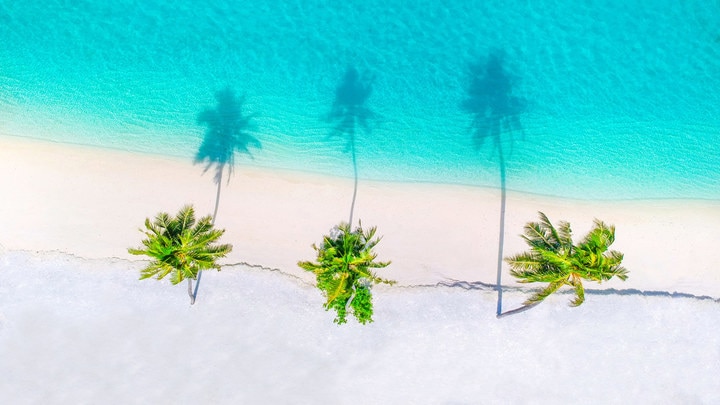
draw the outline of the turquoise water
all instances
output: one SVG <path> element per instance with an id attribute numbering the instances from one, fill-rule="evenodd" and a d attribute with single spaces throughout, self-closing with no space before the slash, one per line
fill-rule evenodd
<path id="1" fill-rule="evenodd" d="M 307 171 L 340 176 L 353 176 L 347 136 L 354 133 L 359 174 L 362 179 L 451 183 L 499 187 L 500 165 L 505 166 L 508 189 L 565 197 L 595 199 L 688 198 L 720 200 L 720 2 L 707 0 L 503 1 L 432 1 L 372 0 L 339 2 L 315 0 L 238 2 L 211 0 L 200 3 L 182 0 L 170 6 L 156 0 L 68 1 L 0 0 L 0 133 L 195 159 L 209 123 L 198 118 L 216 105 L 215 94 L 227 88 L 237 96 L 240 112 L 249 118 L 245 128 L 261 144 L 235 156 L 236 164 Z M 343 81 L 354 70 L 356 82 Z"/>

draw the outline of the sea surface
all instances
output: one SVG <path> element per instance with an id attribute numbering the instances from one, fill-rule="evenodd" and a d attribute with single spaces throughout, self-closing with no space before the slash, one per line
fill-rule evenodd
<path id="1" fill-rule="evenodd" d="M 359 178 L 388 181 L 454 183 L 486 187 L 506 187 L 512 190 L 579 199 L 720 199 L 720 2 L 712 0 L 482 1 L 389 0 L 205 1 L 114 0 L 0 0 L 0 134 L 196 159 L 228 162 L 228 150 L 235 150 L 234 164 L 312 172 L 352 178 L 354 150 Z M 234 142 L 219 141 L 218 134 L 230 135 Z"/>

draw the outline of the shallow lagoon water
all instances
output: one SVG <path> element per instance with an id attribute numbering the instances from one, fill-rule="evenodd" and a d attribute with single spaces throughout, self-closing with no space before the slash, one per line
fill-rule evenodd
<path id="1" fill-rule="evenodd" d="M 524 2 L 428 2 L 374 1 L 336 3 L 325 1 L 230 3 L 213 0 L 200 4 L 182 1 L 171 6 L 149 1 L 81 2 L 0 0 L 0 134 L 22 136 L 193 159 L 205 131 L 197 117 L 216 104 L 214 94 L 228 88 L 242 99 L 241 112 L 251 117 L 248 128 L 263 146 L 237 158 L 240 164 L 350 177 L 353 172 L 343 139 L 331 136 L 334 124 L 328 119 L 348 71 L 357 71 L 357 81 L 370 92 L 362 107 L 369 112 L 367 128 L 354 123 L 360 178 L 389 181 L 456 183 L 499 188 L 499 153 L 502 149 L 508 189 L 570 198 L 593 199 L 720 199 L 720 93 L 720 17 L 720 5 L 707 1 L 655 2 L 650 9 L 641 2 L 608 0 L 587 5 L 558 0 L 528 4 Z M 481 144 L 473 141 L 474 134 L 486 138 Z"/>

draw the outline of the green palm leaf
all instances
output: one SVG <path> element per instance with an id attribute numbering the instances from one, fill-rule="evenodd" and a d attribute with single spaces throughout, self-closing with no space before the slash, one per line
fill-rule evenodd
<path id="1" fill-rule="evenodd" d="M 538 293 L 535 294 L 525 301 L 524 305 L 534 305 L 543 301 L 546 297 L 550 295 L 559 289 L 564 283 L 560 281 L 552 281 L 548 286 Z"/>
<path id="2" fill-rule="evenodd" d="M 593 228 L 577 246 L 573 244 L 570 224 L 562 221 L 555 227 L 544 213 L 539 212 L 540 222 L 531 222 L 525 225 L 523 238 L 530 247 L 531 251 L 504 258 L 511 268 L 510 273 L 522 283 L 539 282 L 548 282 L 548 286 L 528 299 L 524 305 L 537 304 L 564 285 L 572 286 L 575 290 L 575 298 L 569 305 L 580 306 L 585 300 L 584 288 L 582 284 L 582 279 L 600 282 L 608 280 L 615 276 L 624 281 L 627 277 L 628 271 L 620 265 L 624 257 L 622 253 L 607 250 L 615 239 L 615 227 L 607 225 L 601 221 L 595 219 Z"/>
<path id="3" fill-rule="evenodd" d="M 173 217 L 166 213 L 159 213 L 151 223 L 150 219 L 145 220 L 145 231 L 140 230 L 147 236 L 141 243 L 145 248 L 129 248 L 128 253 L 135 255 L 145 255 L 151 257 L 151 262 L 141 272 L 140 279 L 155 278 L 159 280 L 169 275 L 172 284 L 177 284 L 186 279 L 196 279 L 199 271 L 213 268 L 221 270 L 216 260 L 226 256 L 232 249 L 232 245 L 228 244 L 218 245 L 214 244 L 223 234 L 225 230 L 217 230 L 213 229 L 211 217 L 207 216 L 196 221 L 194 210 L 192 206 L 185 206 Z"/>
<path id="4" fill-rule="evenodd" d="M 352 313 L 360 323 L 364 324 L 372 321 L 373 310 L 369 285 L 381 283 L 394 284 L 394 281 L 382 279 L 376 276 L 370 269 L 387 267 L 391 262 L 380 262 L 375 260 L 377 256 L 372 250 L 381 238 L 375 238 L 376 228 L 364 230 L 361 225 L 354 230 L 350 230 L 350 224 L 342 223 L 329 234 L 323 237 L 323 242 L 320 246 L 312 245 L 313 249 L 317 252 L 317 262 L 304 261 L 298 262 L 298 266 L 315 274 L 318 288 L 322 291 L 327 300 L 324 306 L 327 310 L 334 309 L 337 314 L 334 322 L 339 324 L 346 323 L 348 307 L 352 309 Z"/>

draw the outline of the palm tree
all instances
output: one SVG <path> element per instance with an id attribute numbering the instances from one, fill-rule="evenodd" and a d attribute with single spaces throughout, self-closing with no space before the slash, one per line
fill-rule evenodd
<path id="1" fill-rule="evenodd" d="M 345 324 L 348 308 L 352 308 L 352 313 L 361 324 L 372 322 L 373 311 L 370 288 L 372 284 L 384 283 L 394 285 L 394 281 L 382 279 L 374 274 L 370 269 L 387 267 L 391 262 L 375 262 L 377 255 L 372 251 L 381 238 L 375 239 L 376 227 L 364 231 L 361 225 L 351 232 L 350 224 L 342 223 L 323 238 L 323 242 L 320 246 L 312 245 L 317 252 L 317 262 L 304 261 L 297 264 L 302 268 L 312 272 L 316 275 L 318 288 L 322 290 L 327 300 L 324 306 L 326 310 L 333 309 L 338 313 L 334 322 L 338 324 Z"/>
<path id="2" fill-rule="evenodd" d="M 235 151 L 252 156 L 249 147 L 261 148 L 260 142 L 249 133 L 251 116 L 244 116 L 242 112 L 243 98 L 238 99 L 229 87 L 216 93 L 217 105 L 215 109 L 207 109 L 198 115 L 198 123 L 207 126 L 206 132 L 195 158 L 194 163 L 205 163 L 205 172 L 215 165 L 215 173 L 214 180 L 217 185 L 217 190 L 215 206 L 212 217 L 214 222 L 217 216 L 223 175 L 226 166 L 228 170 L 228 181 L 233 172 L 235 161 Z"/>
<path id="3" fill-rule="evenodd" d="M 148 237 L 142 241 L 144 248 L 128 248 L 129 253 L 136 255 L 145 255 L 153 258 L 147 267 L 142 270 L 140 280 L 154 277 L 159 280 L 170 274 L 170 282 L 174 285 L 188 279 L 188 291 L 191 301 L 191 306 L 195 301 L 192 286 L 192 280 L 196 279 L 202 270 L 213 269 L 220 270 L 220 265 L 216 264 L 216 260 L 226 256 L 232 249 L 232 245 L 226 244 L 218 245 L 214 244 L 223 234 L 225 230 L 217 230 L 213 227 L 211 216 L 206 216 L 196 222 L 193 206 L 188 205 L 182 208 L 174 218 L 163 212 L 158 214 L 152 223 L 148 217 L 145 221 L 145 231 L 141 230 Z"/>
<path id="4" fill-rule="evenodd" d="M 628 271 L 620 265 L 624 255 L 616 251 L 608 251 L 609 246 L 615 241 L 615 228 L 595 219 L 593 228 L 578 245 L 573 245 L 570 224 L 562 220 L 556 229 L 544 213 L 539 212 L 540 222 L 530 222 L 525 225 L 523 238 L 530 247 L 531 251 L 506 258 L 507 263 L 512 267 L 511 274 L 523 283 L 538 282 L 545 282 L 549 283 L 543 290 L 530 297 L 523 305 L 534 306 L 564 285 L 574 286 L 576 296 L 570 306 L 580 306 L 585 300 L 582 279 L 601 282 L 616 276 L 623 281 L 627 279 Z"/>
<path id="5" fill-rule="evenodd" d="M 333 135 L 347 138 L 346 150 L 351 152 L 354 175 L 354 186 L 349 219 L 348 223 L 352 226 L 354 209 L 357 194 L 358 182 L 358 173 L 356 153 L 356 128 L 360 126 L 366 133 L 370 131 L 369 120 L 375 117 L 374 113 L 364 105 L 372 92 L 372 83 L 373 79 L 367 80 L 360 75 L 356 68 L 349 67 L 337 88 L 331 112 L 327 117 L 327 121 L 335 124 L 331 134 Z"/>
<path id="6" fill-rule="evenodd" d="M 481 149 L 487 140 L 493 143 L 494 148 L 497 152 L 499 159 L 501 194 L 500 219 L 496 285 L 498 296 L 496 314 L 500 315 L 502 311 L 502 290 L 501 281 L 503 257 L 506 196 L 506 170 L 505 153 L 503 149 L 503 140 L 508 139 L 512 142 L 514 132 L 524 133 L 519 118 L 525 107 L 525 101 L 521 98 L 513 95 L 515 80 L 505 69 L 503 65 L 503 53 L 498 50 L 491 52 L 486 62 L 471 65 L 470 69 L 471 79 L 467 92 L 467 96 L 462 105 L 464 111 L 473 115 L 472 128 L 472 137 L 474 145 L 477 150 Z"/>

